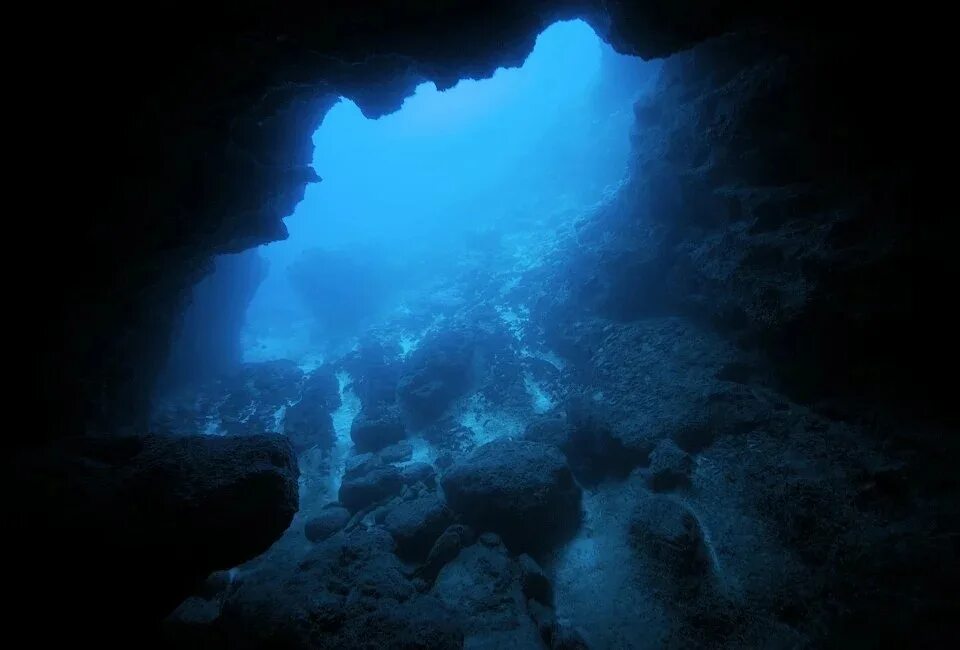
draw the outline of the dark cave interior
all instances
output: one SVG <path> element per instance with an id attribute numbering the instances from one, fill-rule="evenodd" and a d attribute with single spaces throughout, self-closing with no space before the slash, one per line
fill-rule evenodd
<path id="1" fill-rule="evenodd" d="M 957 324 L 946 285 L 952 242 L 921 171 L 922 149 L 936 123 L 920 72 L 939 55 L 920 36 L 931 18 L 905 8 L 854 11 L 823 4 L 651 0 L 243 3 L 198 8 L 176 3 L 143 16 L 104 9 L 65 10 L 46 36 L 62 51 L 55 92 L 76 98 L 77 149 L 89 152 L 86 168 L 67 180 L 73 205 L 46 252 L 51 266 L 28 289 L 40 302 L 28 325 L 31 430 L 14 438 L 10 464 L 17 617 L 36 637 L 158 647 L 607 648 L 638 647 L 946 647 L 960 620 L 960 506 L 957 499 L 957 419 L 947 374 Z M 281 238 L 307 184 L 316 182 L 311 136 L 340 96 L 371 118 L 392 113 L 425 80 L 442 90 L 522 63 L 549 24 L 581 18 L 617 52 L 663 61 L 653 93 L 636 103 L 627 180 L 595 220 L 581 225 L 561 258 L 527 275 L 539 292 L 529 319 L 563 363 L 571 390 L 560 407 L 524 423 L 521 434 L 413 465 L 388 459 L 405 435 L 395 409 L 416 410 L 424 438 L 457 436 L 430 401 L 438 385 L 459 397 L 467 390 L 463 370 L 479 356 L 504 369 L 502 339 L 478 311 L 399 365 L 374 345 L 362 346 L 335 371 L 297 375 L 299 420 L 288 415 L 286 435 L 172 435 L 152 427 L 150 406 L 195 285 L 212 282 L 214 261 Z M 343 405 L 342 371 L 353 377 L 353 394 L 363 409 L 351 432 L 358 454 L 347 459 L 338 502 L 309 510 L 299 500 L 306 472 L 301 442 Z M 261 272 L 251 262 L 212 293 L 223 331 L 195 348 L 212 368 L 234 363 L 238 322 Z M 289 368 L 272 364 L 250 380 L 264 392 L 282 385 Z M 47 74 L 23 80 L 24 94 L 49 105 Z M 616 574 L 617 580 L 583 584 L 571 568 Z"/>

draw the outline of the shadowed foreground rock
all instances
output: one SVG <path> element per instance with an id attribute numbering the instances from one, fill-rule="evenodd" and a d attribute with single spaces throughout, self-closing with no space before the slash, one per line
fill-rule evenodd
<path id="1" fill-rule="evenodd" d="M 298 469 L 290 444 L 280 436 L 220 437 L 206 436 L 168 437 L 154 436 L 70 439 L 20 458 L 15 470 L 23 491 L 14 516 L 15 526 L 24 526 L 39 543 L 26 551 L 39 557 L 24 598 L 33 598 L 31 590 L 42 592 L 57 584 L 57 599 L 71 604 L 64 610 L 82 626 L 97 626 L 104 613 L 109 612 L 110 628 L 101 632 L 122 634 L 123 628 L 154 624 L 171 611 L 211 571 L 230 568 L 264 551 L 287 528 L 298 507 Z"/>

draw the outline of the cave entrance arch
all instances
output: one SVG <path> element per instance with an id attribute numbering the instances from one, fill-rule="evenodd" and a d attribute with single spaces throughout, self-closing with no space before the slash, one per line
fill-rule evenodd
<path id="1" fill-rule="evenodd" d="M 542 264 L 558 240 L 569 237 L 575 225 L 613 195 L 625 172 L 634 99 L 649 88 L 659 64 L 615 53 L 585 22 L 577 20 L 555 23 L 543 31 L 522 67 L 497 70 L 489 79 L 465 79 L 444 92 L 424 82 L 396 113 L 369 120 L 352 101 L 342 98 L 330 108 L 314 137 L 314 168 L 323 180 L 308 187 L 304 199 L 286 222 L 288 238 L 215 260 L 215 271 L 198 284 L 173 346 L 161 394 L 236 372 L 244 364 L 289 359 L 306 372 L 350 351 L 373 329 L 393 329 L 375 336 L 391 337 L 403 356 L 410 354 L 429 330 L 459 306 L 421 300 L 429 294 L 454 299 L 452 286 L 441 286 L 451 278 L 459 276 L 465 304 L 491 303 L 510 329 L 523 327 L 524 299 L 492 300 L 490 293 L 515 291 L 516 275 Z M 539 408 L 546 408 L 551 399 L 538 388 L 531 388 Z M 205 431 L 224 433 L 214 419 L 204 421 Z"/>

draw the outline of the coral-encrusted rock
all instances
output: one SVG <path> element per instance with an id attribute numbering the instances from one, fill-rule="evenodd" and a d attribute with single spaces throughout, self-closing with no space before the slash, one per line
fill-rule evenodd
<path id="1" fill-rule="evenodd" d="M 517 551 L 548 547 L 576 528 L 580 520 L 580 491 L 561 452 L 554 446 L 534 442 L 502 439 L 484 445 L 456 464 L 443 476 L 442 483 L 449 504 L 467 523 L 481 530 L 491 530 L 500 534 L 511 549 Z"/>
<path id="2" fill-rule="evenodd" d="M 351 437 L 358 452 L 375 452 L 403 439 L 406 435 L 406 431 L 397 411 L 392 408 L 385 408 L 370 412 L 365 407 L 354 421 L 351 428 Z"/>
<path id="3" fill-rule="evenodd" d="M 394 538 L 397 545 L 397 552 L 402 558 L 421 559 L 426 556 L 437 539 L 452 522 L 452 514 L 442 499 L 432 494 L 427 494 L 417 498 L 403 502 L 392 508 L 385 518 L 384 525 Z"/>
<path id="4" fill-rule="evenodd" d="M 127 613 L 132 599 L 137 609 L 129 615 L 145 622 L 161 620 L 211 571 L 232 567 L 266 550 L 288 527 L 298 507 L 298 471 L 293 451 L 283 436 L 241 437 L 188 436 L 182 437 L 153 436 L 68 439 L 18 460 L 22 488 L 13 515 L 20 525 L 29 524 L 38 539 L 57 547 L 44 555 L 47 566 L 62 581 L 61 594 L 96 585 L 102 606 Z M 149 566 L 149 580 L 143 570 Z"/>

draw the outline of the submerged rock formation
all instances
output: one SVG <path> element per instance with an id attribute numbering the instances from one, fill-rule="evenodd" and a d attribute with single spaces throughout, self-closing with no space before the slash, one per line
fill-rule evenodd
<path id="1" fill-rule="evenodd" d="M 577 527 L 580 519 L 580 491 L 562 455 L 553 447 L 538 442 L 499 440 L 484 445 L 445 472 L 442 478 L 442 484 L 451 508 L 461 515 L 468 524 L 481 530 L 492 530 L 502 535 L 510 549 L 516 552 L 533 549 L 541 550 L 555 544 Z"/>
<path id="2" fill-rule="evenodd" d="M 205 436 L 175 437 L 151 436 L 70 439 L 46 449 L 24 454 L 18 459 L 16 479 L 23 490 L 10 512 L 15 529 L 36 542 L 28 553 L 44 553 L 44 569 L 57 577 L 58 598 L 71 604 L 60 620 L 82 636 L 107 624 L 101 614 L 110 611 L 110 627 L 100 632 L 106 640 L 132 629 L 137 638 L 166 615 L 213 570 L 228 569 L 264 551 L 289 525 L 298 508 L 296 457 L 282 436 L 223 437 Z M 52 584 L 37 580 L 20 597 L 42 600 Z"/>
<path id="3" fill-rule="evenodd" d="M 474 414 L 491 401 L 523 398 L 523 372 L 573 398 L 552 425 L 528 430 L 528 440 L 491 442 L 464 459 L 473 429 L 446 427 L 443 416 L 466 391 L 465 362 L 404 367 L 388 351 L 366 344 L 345 364 L 366 413 L 401 403 L 435 425 L 453 464 L 441 480 L 450 508 L 482 536 L 449 526 L 429 548 L 421 582 L 411 579 L 386 528 L 316 525 L 308 561 L 245 572 L 238 583 L 180 609 L 181 616 L 234 647 L 461 647 L 463 640 L 507 637 L 513 645 L 699 647 L 936 646 L 956 630 L 958 503 L 956 414 L 950 384 L 923 366 L 950 350 L 957 323 L 941 285 L 954 246 L 920 177 L 920 151 L 938 120 L 924 73 L 946 56 L 908 41 L 930 32 L 930 15 L 896 5 L 848 15 L 836 5 L 654 0 L 497 2 L 349 4 L 301 3 L 155 12 L 151 21 L 125 20 L 124 9 L 83 8 L 80 21 L 61 10 L 41 45 L 64 48 L 55 76 L 38 74 L 20 90 L 40 114 L 66 96 L 90 98 L 75 105 L 79 144 L 97 178 L 66 175 L 84 191 L 62 193 L 97 215 L 63 222 L 30 295 L 29 377 L 36 434 L 16 437 L 19 448 L 80 434 L 147 430 L 148 402 L 190 287 L 209 271 L 211 257 L 284 237 L 283 220 L 313 181 L 310 135 L 337 96 L 349 97 L 371 117 L 392 110 L 425 78 L 443 87 L 522 60 L 540 29 L 558 18 L 583 17 L 618 50 L 668 56 L 655 92 L 635 106 L 636 130 L 628 179 L 603 207 L 565 230 L 554 254 L 505 296 L 530 308 L 529 338 L 564 359 L 563 370 L 512 357 L 484 384 Z M 287 526 L 296 508 L 296 465 L 283 437 L 259 437 L 299 395 L 300 370 L 283 364 L 244 372 L 217 413 L 231 438 L 81 438 L 15 458 L 14 516 L 19 600 L 40 610 L 22 620 L 49 631 L 52 605 L 71 636 L 90 636 L 104 616 L 148 630 L 210 570 L 237 564 L 264 550 Z M 624 565 L 595 567 L 562 584 L 566 600 L 578 606 L 583 635 L 525 596 L 523 567 L 490 534 L 498 531 L 511 551 L 556 544 L 566 535 L 579 535 L 544 572 L 591 565 L 579 542 L 590 540 Z M 429 463 L 398 468 L 369 458 L 343 476 L 340 500 L 352 514 L 386 503 L 435 471 Z M 330 448 L 329 399 L 289 411 L 287 432 L 299 447 Z M 428 543 L 407 530 L 437 532 L 447 513 L 401 526 L 401 509 L 390 524 L 418 558 Z M 598 612 L 590 575 L 600 573 L 625 595 Z M 368 445 L 377 450 L 404 436 L 394 428 Z M 683 578 L 663 581 L 619 580 L 626 573 Z M 178 417 L 177 434 L 201 428 Z M 47 116 L 37 138 L 62 119 Z M 582 498 L 588 524 L 577 529 Z"/>

